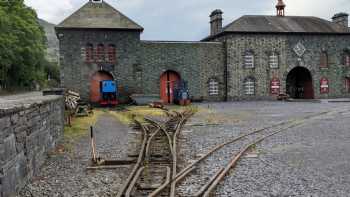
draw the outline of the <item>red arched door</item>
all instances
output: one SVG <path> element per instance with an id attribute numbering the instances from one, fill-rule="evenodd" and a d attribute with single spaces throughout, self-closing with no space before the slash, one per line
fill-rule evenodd
<path id="1" fill-rule="evenodd" d="M 113 80 L 113 76 L 109 73 L 104 71 L 98 71 L 91 77 L 90 90 L 90 100 L 92 103 L 96 103 L 100 101 L 101 96 L 100 89 L 100 82 L 104 80 Z"/>
<path id="2" fill-rule="evenodd" d="M 171 71 L 166 71 L 168 72 L 163 73 L 160 79 L 160 94 L 161 100 L 165 103 L 173 103 L 174 99 L 174 90 L 175 86 L 180 79 L 180 75 L 175 72 Z"/>

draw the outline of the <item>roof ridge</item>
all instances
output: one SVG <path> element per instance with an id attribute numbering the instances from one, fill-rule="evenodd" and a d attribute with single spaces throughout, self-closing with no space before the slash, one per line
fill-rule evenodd
<path id="1" fill-rule="evenodd" d="M 312 16 L 288 16 L 264 15 L 243 15 L 232 22 L 223 27 L 223 32 L 270 32 L 297 33 L 295 32 L 302 33 L 350 33 L 347 28 L 342 27 L 342 26 L 331 21 L 320 17 Z"/>
<path id="2" fill-rule="evenodd" d="M 55 26 L 60 26 L 66 21 L 81 10 L 91 2 L 86 2 L 84 5 L 77 9 L 68 16 L 62 21 Z"/>
<path id="3" fill-rule="evenodd" d="M 82 6 L 56 26 L 56 28 L 75 28 L 86 29 L 84 28 L 93 29 L 117 29 L 134 30 L 143 31 L 143 27 L 142 27 L 134 21 L 132 20 L 114 7 L 105 1 L 101 1 L 103 2 L 98 4 L 89 1 Z"/>
<path id="4" fill-rule="evenodd" d="M 126 18 L 131 22 L 135 24 L 137 26 L 138 26 L 143 29 L 140 25 L 133 20 L 131 19 L 127 16 L 118 10 L 113 6 L 108 3 L 109 2 L 103 1 L 103 3 L 104 3 L 111 8 L 116 12 Z"/>

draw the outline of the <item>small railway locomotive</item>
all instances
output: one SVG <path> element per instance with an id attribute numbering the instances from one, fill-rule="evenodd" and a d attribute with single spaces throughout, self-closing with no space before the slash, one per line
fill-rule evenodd
<path id="1" fill-rule="evenodd" d="M 117 97 L 118 90 L 117 87 L 117 82 L 112 80 L 105 80 L 100 82 L 100 91 L 101 95 L 100 104 L 102 106 L 106 106 L 111 105 L 109 106 L 114 106 L 118 104 Z"/>
<path id="2" fill-rule="evenodd" d="M 188 86 L 187 82 L 183 80 L 179 80 L 181 81 L 178 81 L 174 89 L 174 103 L 177 104 L 184 106 L 190 104 L 190 98 Z"/>

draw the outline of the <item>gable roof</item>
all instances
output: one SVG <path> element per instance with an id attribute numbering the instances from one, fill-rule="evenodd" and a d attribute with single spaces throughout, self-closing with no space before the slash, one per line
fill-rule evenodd
<path id="1" fill-rule="evenodd" d="M 344 27 L 340 25 L 327 20 L 316 17 L 306 16 L 277 16 L 255 15 L 245 15 L 236 20 L 224 27 L 222 31 L 216 35 L 207 37 L 206 40 L 224 33 L 290 33 L 313 34 L 350 34 L 349 28 Z"/>
<path id="2" fill-rule="evenodd" d="M 104 1 L 99 3 L 95 3 L 91 1 L 88 2 L 78 10 L 68 17 L 55 27 L 59 29 L 66 28 L 71 28 L 92 29 L 119 29 L 132 30 L 143 31 L 143 28 L 120 12 Z"/>
<path id="3" fill-rule="evenodd" d="M 315 17 L 297 16 L 283 16 L 285 17 L 277 16 L 261 16 L 247 15 L 242 17 L 227 26 L 222 30 L 232 32 L 238 31 L 243 32 L 284 32 L 307 33 L 345 33 L 349 32 L 347 29 L 343 28 L 339 25 L 323 19 Z"/>

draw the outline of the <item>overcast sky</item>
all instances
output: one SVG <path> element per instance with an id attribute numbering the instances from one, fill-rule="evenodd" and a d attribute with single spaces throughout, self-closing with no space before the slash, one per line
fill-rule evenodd
<path id="1" fill-rule="evenodd" d="M 231 22 L 243 15 L 275 15 L 275 5 L 278 0 L 104 0 L 145 28 L 145 30 L 142 35 L 142 39 L 149 40 L 199 40 L 207 36 L 209 32 L 209 13 L 215 9 L 221 9 L 224 13 L 224 24 Z M 350 0 L 283 0 L 287 4 L 286 11 L 286 15 L 318 16 L 329 20 L 335 13 L 342 12 L 350 13 Z M 39 17 L 52 23 L 57 24 L 87 2 L 89 0 L 25 0 L 26 4 L 35 9 L 38 13 Z"/>

